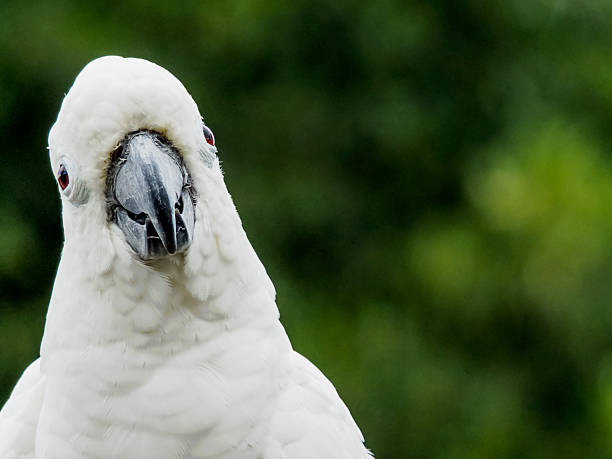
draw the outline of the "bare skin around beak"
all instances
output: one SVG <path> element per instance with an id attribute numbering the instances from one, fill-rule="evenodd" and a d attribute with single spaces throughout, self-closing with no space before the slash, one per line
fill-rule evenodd
<path id="1" fill-rule="evenodd" d="M 194 225 L 194 203 L 190 177 L 180 155 L 162 135 L 148 131 L 139 131 L 126 137 L 121 146 L 121 152 L 113 160 L 107 182 L 107 196 L 111 210 L 111 219 L 123 232 L 127 242 L 142 261 L 168 256 L 185 250 L 192 240 Z"/>

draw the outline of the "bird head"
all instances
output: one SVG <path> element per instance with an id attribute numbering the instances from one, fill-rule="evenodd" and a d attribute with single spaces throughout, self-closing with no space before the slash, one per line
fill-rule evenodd
<path id="1" fill-rule="evenodd" d="M 62 200 L 66 246 L 77 242 L 73 234 L 78 232 L 80 244 L 91 243 L 90 250 L 111 251 L 122 241 L 129 247 L 133 256 L 142 261 L 168 257 L 186 251 L 193 241 L 200 188 L 210 187 L 209 180 L 222 177 L 217 159 L 212 132 L 205 126 L 195 103 L 180 81 L 162 67 L 142 59 L 107 56 L 92 61 L 81 72 L 63 101 L 58 118 L 48 135 L 51 167 L 55 175 Z M 82 238 L 83 233 L 88 235 L 87 242 Z"/>
<path id="2" fill-rule="evenodd" d="M 65 336 L 61 331 L 67 317 L 73 322 L 80 316 L 88 335 L 115 340 L 136 331 L 148 333 L 183 321 L 185 314 L 208 318 L 224 318 L 241 308 L 262 309 L 257 315 L 275 321 L 278 314 L 274 301 L 274 288 L 246 235 L 223 178 L 212 133 L 204 123 L 195 102 L 178 79 L 162 67 L 142 59 L 107 56 L 95 60 L 86 65 L 63 100 L 58 117 L 49 134 L 50 163 L 61 195 L 64 243 L 47 321 L 44 346 L 47 350 L 64 346 Z M 262 291 L 266 301 L 246 299 Z M 179 322 L 173 322 L 175 311 L 182 311 Z"/>

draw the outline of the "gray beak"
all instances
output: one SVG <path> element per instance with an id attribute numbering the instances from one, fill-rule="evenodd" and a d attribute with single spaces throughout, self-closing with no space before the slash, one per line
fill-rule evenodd
<path id="1" fill-rule="evenodd" d="M 123 149 L 114 167 L 111 166 L 113 180 L 107 187 L 107 194 L 114 205 L 113 219 L 123 232 L 128 243 L 141 259 L 146 260 L 172 255 L 186 249 L 192 240 L 194 225 L 194 207 L 191 192 L 189 175 L 180 156 L 161 135 L 147 131 L 141 131 L 127 136 L 122 145 Z"/>

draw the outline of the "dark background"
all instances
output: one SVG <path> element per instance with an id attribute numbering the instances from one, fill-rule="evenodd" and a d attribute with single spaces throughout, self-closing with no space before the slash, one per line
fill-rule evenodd
<path id="1" fill-rule="evenodd" d="M 282 320 L 296 349 L 314 361 L 335 384 L 378 458 L 540 458 L 612 456 L 612 102 L 612 2 L 598 1 L 328 1 L 148 2 L 134 0 L 113 4 L 107 1 L 1 2 L 0 16 L 0 401 L 5 399 L 25 366 L 36 357 L 62 240 L 59 200 L 45 150 L 47 133 L 76 74 L 91 59 L 106 54 L 145 57 L 167 68 L 187 86 L 216 137 L 228 184 L 252 242 L 277 288 Z"/>

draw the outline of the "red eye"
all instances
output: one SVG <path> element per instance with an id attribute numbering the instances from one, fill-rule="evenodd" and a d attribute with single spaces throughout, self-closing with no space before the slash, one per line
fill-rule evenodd
<path id="1" fill-rule="evenodd" d="M 203 125 L 203 132 L 207 143 L 213 146 L 215 145 L 215 141 L 214 136 L 211 130 L 205 125 Z"/>
<path id="2" fill-rule="evenodd" d="M 57 180 L 59 185 L 62 190 L 64 190 L 68 187 L 69 183 L 69 175 L 64 165 L 62 164 L 61 163 L 57 174 Z"/>

